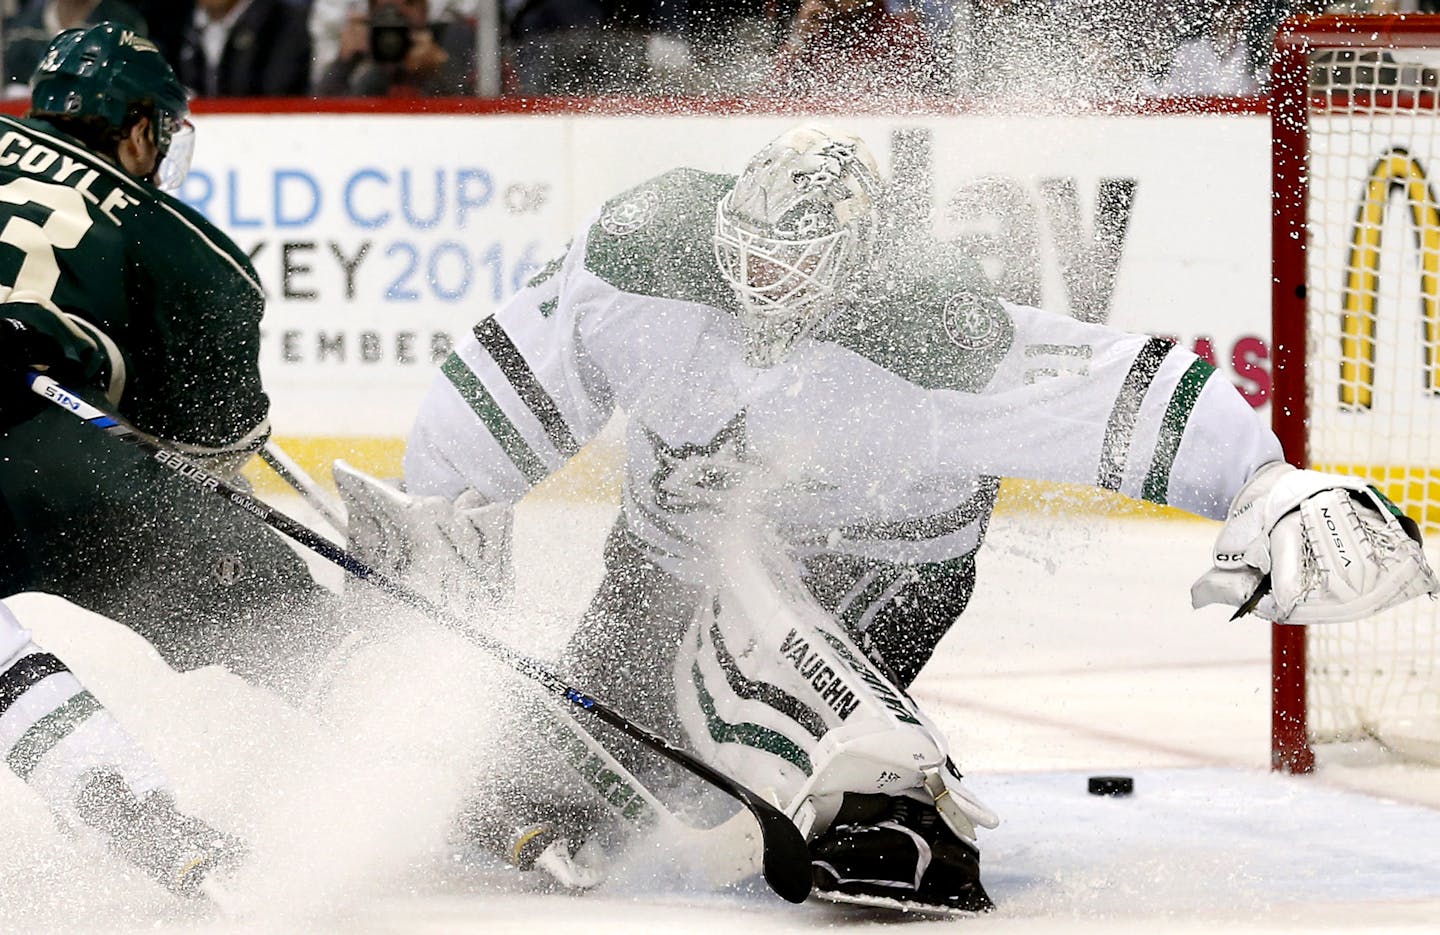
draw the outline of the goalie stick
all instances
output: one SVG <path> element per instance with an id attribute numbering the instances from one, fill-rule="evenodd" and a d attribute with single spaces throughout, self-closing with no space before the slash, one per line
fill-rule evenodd
<path id="1" fill-rule="evenodd" d="M 536 660 L 483 633 L 430 600 L 377 571 L 332 542 L 151 439 L 117 417 L 94 406 L 50 378 L 32 371 L 25 377 L 31 390 L 82 422 L 141 449 L 166 468 L 204 490 L 211 491 L 302 546 L 413 609 L 452 628 L 516 672 L 532 680 L 571 705 L 594 716 L 740 802 L 757 821 L 761 837 L 763 877 L 774 892 L 790 902 L 803 902 L 811 891 L 811 867 L 807 843 L 796 826 L 783 812 L 748 788 L 650 730 L 630 720 L 564 680 Z"/>

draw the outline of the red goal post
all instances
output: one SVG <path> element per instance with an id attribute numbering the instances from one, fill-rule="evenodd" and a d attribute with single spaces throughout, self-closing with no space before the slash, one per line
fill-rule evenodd
<path id="1" fill-rule="evenodd" d="M 1277 31 L 1270 97 L 1273 184 L 1272 297 L 1273 425 L 1292 464 L 1366 476 L 1422 524 L 1432 564 L 1440 538 L 1440 202 L 1432 175 L 1440 160 L 1440 16 L 1354 16 L 1293 18 Z M 1440 762 L 1440 609 L 1422 598 L 1397 611 L 1354 624 L 1301 627 L 1275 625 L 1272 635 L 1272 767 L 1306 773 L 1315 767 L 1315 744 L 1371 739 L 1407 757 Z"/>

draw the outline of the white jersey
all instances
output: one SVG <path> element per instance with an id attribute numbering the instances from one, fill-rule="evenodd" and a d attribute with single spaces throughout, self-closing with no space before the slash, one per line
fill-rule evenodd
<path id="1" fill-rule="evenodd" d="M 799 558 L 826 554 L 893 564 L 929 564 L 971 554 L 980 543 L 1001 477 L 1083 483 L 1218 518 L 1257 466 L 1282 457 L 1278 442 L 1232 386 L 1203 361 L 1166 341 L 1090 324 L 995 299 L 979 282 L 971 263 L 932 243 L 922 263 L 914 248 L 877 272 L 777 365 L 761 370 L 746 364 L 733 296 L 715 269 L 710 238 L 715 205 L 734 178 L 677 169 L 607 203 L 564 252 L 458 346 L 427 396 L 411 434 L 404 467 L 411 492 L 455 496 L 470 487 L 497 501 L 516 501 L 597 434 L 618 408 L 627 415 L 623 510 L 625 523 L 670 571 L 703 552 L 725 491 L 763 477 L 757 503 Z"/>

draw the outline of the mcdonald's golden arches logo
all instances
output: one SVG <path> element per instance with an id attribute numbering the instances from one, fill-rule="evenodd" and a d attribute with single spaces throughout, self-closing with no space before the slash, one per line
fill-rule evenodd
<path id="1" fill-rule="evenodd" d="M 1403 192 L 1419 257 L 1420 317 L 1422 332 L 1423 388 L 1432 393 L 1440 392 L 1440 381 L 1437 377 L 1437 344 L 1440 340 L 1440 205 L 1421 165 L 1404 147 L 1392 147 L 1376 161 L 1367 179 L 1352 232 L 1342 304 L 1340 405 L 1348 410 L 1372 408 L 1376 357 L 1377 300 L 1379 295 L 1382 229 L 1391 196 Z"/>

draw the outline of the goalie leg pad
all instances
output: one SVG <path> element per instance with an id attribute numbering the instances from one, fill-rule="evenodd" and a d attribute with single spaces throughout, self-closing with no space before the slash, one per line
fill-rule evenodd
<path id="1" fill-rule="evenodd" d="M 820 609 L 800 582 L 777 581 L 765 569 L 733 567 L 728 575 L 735 583 L 698 611 L 679 653 L 674 674 L 677 710 L 697 752 L 753 788 L 771 791 L 807 836 L 819 835 L 830 825 L 846 793 L 893 795 L 916 793 L 933 802 L 943 792 L 956 835 L 974 843 L 976 826 L 994 827 L 999 819 L 960 786 L 959 778 L 949 770 L 945 741 L 933 724 L 904 693 L 895 687 L 836 622 Z"/>

